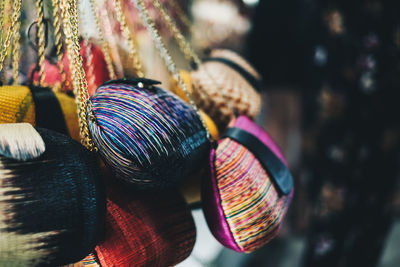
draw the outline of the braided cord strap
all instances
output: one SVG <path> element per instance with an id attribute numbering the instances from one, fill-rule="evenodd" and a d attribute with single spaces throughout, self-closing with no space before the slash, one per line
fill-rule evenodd
<path id="1" fill-rule="evenodd" d="M 142 66 L 141 61 L 139 57 L 136 45 L 131 31 L 128 27 L 127 25 L 126 18 L 122 10 L 121 4 L 121 0 L 115 0 L 115 9 L 117 17 L 118 22 L 119 22 L 122 33 L 128 44 L 129 50 L 129 55 L 133 63 L 133 67 L 137 76 L 137 77 L 142 78 L 144 77 L 143 67 Z"/>
<path id="2" fill-rule="evenodd" d="M 15 25 L 18 23 L 20 14 L 21 4 L 21 0 L 15 0 L 13 3 L 13 7 L 10 27 L 6 34 L 6 36 L 4 40 L 0 45 L 1 45 L 0 50 L 0 72 L 3 70 L 5 58 L 6 58 L 8 54 L 11 41 L 11 38 L 14 32 Z"/>
<path id="3" fill-rule="evenodd" d="M 187 88 L 187 87 L 182 78 L 172 58 L 161 37 L 157 29 L 156 29 L 154 21 L 151 18 L 144 4 L 143 0 L 131 0 L 131 1 L 137 9 L 142 19 L 145 26 L 146 27 L 155 43 L 155 45 L 159 52 L 161 57 L 163 60 L 167 68 L 171 74 L 181 87 L 185 94 L 189 100 L 189 102 L 193 107 L 198 115 L 207 134 L 207 138 L 211 140 L 212 138 L 210 133 L 202 117 L 199 112 L 199 110 Z"/>

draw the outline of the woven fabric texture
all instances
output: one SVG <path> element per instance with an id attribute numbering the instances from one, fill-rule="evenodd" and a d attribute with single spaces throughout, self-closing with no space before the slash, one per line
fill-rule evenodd
<path id="1" fill-rule="evenodd" d="M 82 145 L 66 136 L 49 130 L 37 129 L 45 143 L 46 149 L 45 153 L 37 159 L 21 162 L 0 156 L 0 214 L 8 216 L 0 216 L 0 266 L 58 266 L 72 263 L 81 260 L 93 250 L 97 242 L 104 223 L 105 213 L 105 199 L 104 186 L 99 169 L 96 156 L 85 149 Z"/>
<path id="2" fill-rule="evenodd" d="M 106 226 L 106 230 L 105 237 L 96 248 L 96 252 L 102 267 L 108 267 L 115 266 L 122 267 L 135 266 L 164 267 L 175 265 L 182 261 L 189 256 L 194 246 L 196 233 L 193 219 L 191 213 L 183 199 L 178 193 L 174 191 L 159 193 L 152 195 L 134 195 L 129 192 L 118 185 L 113 185 L 107 186 L 108 192 Z"/>
<path id="3" fill-rule="evenodd" d="M 0 86 L 0 123 L 4 123 L 27 122 L 35 126 L 35 104 L 33 100 L 31 92 L 27 86 Z M 55 93 L 61 107 L 67 126 L 69 134 L 75 141 L 80 141 L 79 126 L 78 122 L 77 107 L 74 99 L 62 93 Z M 53 114 L 47 114 L 50 116 Z"/>
<path id="4" fill-rule="evenodd" d="M 198 169 L 201 161 L 205 161 L 210 147 L 205 130 L 195 110 L 190 106 L 173 94 L 156 87 L 140 88 L 130 83 L 113 81 L 98 88 L 95 95 L 91 99 L 91 107 L 95 120 L 89 120 L 89 126 L 92 137 L 106 163 L 112 167 L 119 178 L 135 185 L 139 189 L 156 189 L 170 187 L 187 177 L 191 173 Z"/>
<path id="5" fill-rule="evenodd" d="M 192 72 L 193 94 L 196 104 L 206 112 L 215 122 L 221 131 L 225 130 L 229 122 L 237 115 L 245 115 L 251 118 L 255 118 L 261 110 L 261 98 L 259 93 L 251 86 L 247 80 L 234 70 L 228 66 L 222 63 L 209 61 L 204 63 L 196 70 Z M 245 60 L 235 53 L 227 50 L 217 50 L 212 52 L 211 56 L 226 58 L 241 66 L 251 73 L 257 73 Z"/>
<path id="6" fill-rule="evenodd" d="M 292 197 L 293 190 L 289 196 L 283 196 L 279 194 L 271 179 L 257 158 L 244 146 L 228 138 L 223 138 L 219 143 L 217 149 L 211 153 L 211 181 L 204 184 L 203 200 L 205 208 L 205 214 L 211 230 L 218 240 L 224 245 L 239 252 L 251 252 L 261 247 L 277 235 L 283 219 L 286 213 Z M 283 156 L 276 146 L 270 149 L 278 154 L 278 158 L 283 159 Z M 264 138 L 260 138 L 261 141 L 268 135 L 264 132 Z M 268 136 L 269 144 L 273 141 Z M 247 124 L 246 129 L 252 126 Z"/>

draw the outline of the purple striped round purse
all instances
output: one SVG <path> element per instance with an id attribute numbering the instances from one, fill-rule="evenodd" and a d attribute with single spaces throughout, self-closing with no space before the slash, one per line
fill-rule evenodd
<path id="1" fill-rule="evenodd" d="M 233 121 L 224 137 L 218 141 L 218 145 L 212 149 L 210 157 L 210 166 L 211 178 L 203 180 L 202 189 L 202 199 L 204 212 L 211 231 L 218 241 L 225 246 L 238 252 L 251 252 L 263 246 L 277 235 L 290 203 L 293 193 L 293 179 L 286 162 L 280 150 L 267 133 L 247 117 L 241 116 Z"/>

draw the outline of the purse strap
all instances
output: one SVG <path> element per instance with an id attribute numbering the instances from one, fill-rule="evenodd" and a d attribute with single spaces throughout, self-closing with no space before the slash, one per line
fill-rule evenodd
<path id="1" fill-rule="evenodd" d="M 261 92 L 263 87 L 263 83 L 262 80 L 256 78 L 256 77 L 246 70 L 241 66 L 233 61 L 226 58 L 218 57 L 211 57 L 206 59 L 205 58 L 204 62 L 218 62 L 223 64 L 229 67 L 241 75 L 250 85 L 256 89 L 256 91 Z"/>
<path id="2" fill-rule="evenodd" d="M 11 23 L 10 27 L 6 32 L 6 36 L 4 40 L 2 40 L 0 50 L 0 71 L 1 73 L 4 67 L 4 63 L 5 59 L 8 55 L 12 35 L 14 35 L 16 25 L 18 24 L 20 16 L 21 10 L 21 0 L 15 0 L 13 2 L 11 18 Z M 4 20 L 4 16 L 3 14 L 2 21 L 2 25 Z M 4 10 L 5 5 L 2 9 Z"/>
<path id="3" fill-rule="evenodd" d="M 196 112 L 207 134 L 207 138 L 212 141 L 212 137 L 207 127 L 205 122 L 199 112 L 199 110 L 187 88 L 172 58 L 161 37 L 158 31 L 155 26 L 155 24 L 148 12 L 143 1 L 144 0 L 130 0 L 139 12 L 144 24 L 151 36 L 154 42 L 156 47 L 168 70 L 177 82 L 182 89 L 189 100 L 189 102 Z"/>
<path id="4" fill-rule="evenodd" d="M 54 31 L 55 43 L 57 59 L 57 66 L 59 70 L 59 72 L 61 76 L 61 82 L 60 84 L 56 86 L 55 91 L 59 91 L 59 89 L 64 88 L 69 86 L 68 82 L 66 78 L 66 74 L 64 69 L 63 58 L 64 55 L 62 47 L 63 43 L 62 43 L 61 18 L 62 15 L 59 3 L 59 0 L 52 0 L 53 16 L 53 23 Z"/>
<path id="5" fill-rule="evenodd" d="M 37 65 L 39 69 L 39 86 L 44 86 L 45 80 L 45 71 L 44 73 L 45 65 L 44 66 L 45 58 L 46 36 L 45 30 L 44 11 L 44 9 L 43 0 L 36 0 L 35 4 L 36 8 L 37 22 L 37 53 L 38 61 Z"/>
<path id="6" fill-rule="evenodd" d="M 179 29 L 176 23 L 168 13 L 166 9 L 159 0 L 153 0 L 153 5 L 158 9 L 160 13 L 167 25 L 178 45 L 181 51 L 189 61 L 193 70 L 197 69 L 202 64 L 205 73 L 216 88 L 218 88 L 230 109 L 236 112 L 234 105 L 230 102 L 228 97 L 221 88 L 217 82 L 212 76 L 205 66 L 204 66 L 202 61 L 191 45 L 186 39 L 182 32 Z M 204 88 L 200 87 L 198 88 L 206 95 L 210 96 L 208 92 Z"/>
<path id="7" fill-rule="evenodd" d="M 111 79 L 116 79 L 117 77 L 112 61 L 109 51 L 109 46 L 105 39 L 102 26 L 101 25 L 100 14 L 99 16 L 98 0 L 90 0 L 90 6 L 95 19 L 96 29 L 97 30 L 100 41 L 101 49 L 103 53 L 106 63 L 109 74 Z"/>
<path id="8" fill-rule="evenodd" d="M 87 119 L 87 110 L 90 115 L 92 111 L 88 105 L 89 94 L 88 91 L 88 86 L 84 69 L 82 57 L 80 53 L 80 48 L 78 32 L 78 21 L 77 0 L 59 0 L 62 14 L 63 16 L 63 28 L 65 32 L 68 54 L 74 57 L 70 61 L 70 67 L 75 73 L 73 82 L 75 95 L 78 108 L 81 142 L 89 151 L 98 151 L 92 139 L 91 140 Z"/>
<path id="9" fill-rule="evenodd" d="M 293 178 L 288 168 L 275 154 L 269 147 L 262 142 L 257 137 L 246 131 L 239 128 L 234 127 L 228 129 L 224 137 L 227 137 L 237 142 L 245 147 L 259 160 L 261 164 L 264 168 L 279 191 L 284 195 L 288 195 L 291 193 L 293 186 Z"/>
<path id="10" fill-rule="evenodd" d="M 116 17 L 120 25 L 120 26 L 123 36 L 127 42 L 129 50 L 129 56 L 133 63 L 133 67 L 138 78 L 142 78 L 144 77 L 144 73 L 143 68 L 138 52 L 135 42 L 133 34 L 131 29 L 128 28 L 126 18 L 123 12 L 121 5 L 121 0 L 115 0 L 115 5 Z"/>

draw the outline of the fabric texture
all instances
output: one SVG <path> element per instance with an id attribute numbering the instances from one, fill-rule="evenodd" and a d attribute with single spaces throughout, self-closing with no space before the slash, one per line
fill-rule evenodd
<path id="1" fill-rule="evenodd" d="M 197 114 L 193 108 L 173 94 L 151 85 L 155 81 L 144 79 L 126 80 L 112 81 L 99 87 L 91 100 L 91 110 L 96 120 L 89 120 L 89 128 L 94 141 L 106 163 L 113 168 L 119 178 L 135 185 L 137 189 L 159 189 L 173 186 L 198 169 L 202 161 L 206 161 L 210 146 L 206 132 Z M 144 89 L 137 86 L 138 82 L 145 84 Z"/>
<path id="2" fill-rule="evenodd" d="M 6 123 L 25 122 L 30 123 L 35 126 L 36 125 L 35 104 L 30 89 L 25 86 L 0 86 L 0 123 Z M 61 108 L 69 135 L 76 141 L 80 141 L 79 127 L 78 122 L 77 107 L 74 99 L 62 93 L 55 93 L 56 96 Z M 53 116 L 50 112 L 47 116 Z"/>
<path id="3" fill-rule="evenodd" d="M 239 252 L 251 252 L 261 247 L 277 235 L 292 198 L 293 191 L 287 196 L 280 195 L 271 178 L 256 157 L 244 146 L 228 138 L 222 138 L 218 143 L 217 148 L 213 149 L 210 156 L 211 177 L 204 180 L 202 194 L 204 212 L 211 230 L 215 237 L 225 246 Z M 231 127 L 240 128 L 254 135 L 281 159 L 283 163 L 287 164 L 279 149 L 266 132 L 245 116 L 241 116 L 231 123 Z"/>
<path id="4" fill-rule="evenodd" d="M 66 136 L 49 130 L 37 129 L 45 143 L 46 149 L 45 153 L 36 159 L 25 161 L 18 161 L 0 156 L 0 214 L 8 216 L 0 216 L 0 266 L 58 266 L 77 262 L 93 251 L 102 230 L 105 216 L 105 196 L 104 187 L 96 156 L 85 149 L 82 145 Z"/>
<path id="5" fill-rule="evenodd" d="M 221 132 L 225 130 L 229 122 L 237 115 L 245 115 L 251 118 L 255 118 L 261 110 L 261 98 L 259 93 L 251 85 L 248 81 L 232 68 L 221 62 L 207 61 L 202 64 L 197 70 L 191 72 L 193 88 L 193 96 L 196 104 L 208 114 L 214 121 Z M 213 50 L 210 57 L 226 58 L 240 66 L 255 77 L 260 77 L 256 71 L 241 57 L 232 51 L 226 50 Z"/>
<path id="6" fill-rule="evenodd" d="M 99 260 L 102 267 L 119 266 L 117 267 L 140 266 L 163 267 L 175 265 L 182 261 L 189 256 L 194 246 L 196 233 L 193 219 L 191 213 L 183 199 L 176 191 L 168 191 L 151 195 L 132 194 L 129 190 L 118 184 L 110 183 L 107 187 L 108 192 L 106 226 L 106 232 L 103 239 L 96 248 L 96 252 Z"/>

